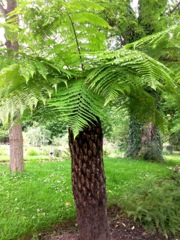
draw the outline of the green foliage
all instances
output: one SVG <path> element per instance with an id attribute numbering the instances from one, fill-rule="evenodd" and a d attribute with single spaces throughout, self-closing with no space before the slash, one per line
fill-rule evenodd
<path id="1" fill-rule="evenodd" d="M 117 103 L 113 103 L 113 105 L 117 105 L 117 107 L 113 106 L 114 107 L 107 107 L 108 118 L 107 116 L 107 118 L 103 120 L 103 130 L 105 139 L 106 139 L 112 143 L 113 143 L 113 149 L 108 150 L 112 153 L 114 149 L 114 151 L 121 152 L 125 150 L 127 146 L 127 139 L 129 127 L 129 118 L 127 110 L 122 108 L 123 104 L 124 106 L 126 104 L 119 101 L 115 102 Z M 104 150 L 106 147 L 106 145 L 104 145 L 103 148 Z M 114 145 L 115 143 L 115 147 Z"/>
<path id="2" fill-rule="evenodd" d="M 81 1 L 83 0 L 64 1 L 60 0 L 46 3 L 48 2 L 38 1 L 35 5 L 24 1 L 24 4 L 19 5 L 15 12 L 22 15 L 26 29 L 22 29 L 19 36 L 19 42 L 25 42 L 29 47 L 30 52 L 36 51 L 38 53 L 49 58 L 53 58 L 58 64 L 75 67 L 79 66 L 83 63 L 84 65 L 83 54 L 87 54 L 93 51 L 101 50 L 105 49 L 105 36 L 100 29 L 109 28 L 109 26 L 106 21 L 98 16 L 98 13 L 102 11 L 103 7 L 94 1 L 90 0 Z M 28 36 L 26 33 L 28 28 Z"/>
<path id="3" fill-rule="evenodd" d="M 19 110 L 21 114 L 28 108 L 32 109 L 37 106 L 38 101 L 42 101 L 45 103 L 46 98 L 50 97 L 53 92 L 57 83 L 66 81 L 67 75 L 61 75 L 62 71 L 61 71 L 54 65 L 49 61 L 44 60 L 33 56 L 30 57 L 24 54 L 19 54 L 18 57 L 12 60 L 12 64 L 3 68 L 0 73 L 0 92 L 1 104 L 0 102 L 1 119 L 3 123 L 7 122 L 8 120 L 12 120 Z"/>
<path id="4" fill-rule="evenodd" d="M 143 35 L 143 29 L 139 24 L 137 19 L 135 10 L 131 7 L 131 1 L 127 0 L 120 1 L 118 0 L 111 1 L 107 0 L 103 0 L 102 5 L 104 6 L 104 10 L 101 14 L 111 27 L 107 34 L 108 36 L 109 48 L 112 49 L 119 49 L 123 44 L 131 42 L 137 40 L 137 37 L 142 37 Z M 111 44 L 111 40 L 112 42 L 114 44 Z"/>
<path id="5" fill-rule="evenodd" d="M 123 200 L 126 204 L 126 210 L 130 216 L 134 216 L 134 220 L 138 220 L 148 229 L 153 232 L 157 230 L 161 232 L 166 236 L 170 233 L 176 234 L 179 232 L 180 210 L 179 204 L 180 198 L 180 190 L 179 186 L 180 180 L 180 173 L 173 173 L 172 175 L 165 179 L 156 183 L 152 182 L 138 186 L 132 191 L 124 196 Z"/>
<path id="6" fill-rule="evenodd" d="M 0 128 L 0 139 L 8 136 L 8 130 L 4 129 L 1 127 Z"/>
<path id="7" fill-rule="evenodd" d="M 112 52 L 107 52 L 99 55 L 99 61 L 104 62 L 104 64 L 96 68 L 88 75 L 87 80 L 91 83 L 91 87 L 94 87 L 95 91 L 99 92 L 103 95 L 108 92 L 107 90 L 112 88 L 114 92 L 115 90 L 114 86 L 116 83 L 117 88 L 116 92 L 129 93 L 133 85 L 138 88 L 142 86 L 150 87 L 153 89 L 159 89 L 163 88 L 163 84 L 169 84 L 172 88 L 171 78 L 169 74 L 172 72 L 162 64 L 145 54 L 141 52 L 135 51 L 130 51 L 124 48 L 120 49 L 120 50 Z M 159 79 L 163 79 L 164 82 L 160 83 Z M 122 85 L 122 82 L 127 84 Z"/>
<path id="8" fill-rule="evenodd" d="M 55 120 L 46 121 L 45 126 L 46 129 L 50 131 L 50 137 L 51 139 L 61 136 L 65 135 L 64 134 L 67 130 L 67 123 L 65 121 L 57 120 L 57 115 Z"/>
<path id="9" fill-rule="evenodd" d="M 66 81 L 69 77 L 74 80 L 73 68 L 84 70 L 87 62 L 89 67 L 90 61 L 85 60 L 84 53 L 88 55 L 91 51 L 103 50 L 105 47 L 105 35 L 99 30 L 102 28 L 107 28 L 110 26 L 96 14 L 103 9 L 101 6 L 93 1 L 85 1 L 76 0 L 67 2 L 61 1 L 54 1 L 50 4 L 43 1 L 38 1 L 36 5 L 23 2 L 10 14 L 21 14 L 26 29 L 21 29 L 18 41 L 20 45 L 24 42 L 29 47 L 21 50 L 27 54 L 22 53 L 17 55 L 10 66 L 3 68 L 0 78 L 1 80 L 1 88 L 0 97 L 2 96 L 0 108 L 2 115 L 2 121 L 12 120 L 19 110 L 21 114 L 29 107 L 31 109 L 35 108 L 40 100 L 45 101 L 56 89 L 58 84 L 64 82 L 67 86 Z M 94 115 L 87 110 L 86 101 L 88 105 L 95 96 L 89 92 L 86 87 L 87 92 L 83 90 L 81 94 L 79 90 L 85 89 L 79 85 L 77 87 L 75 82 L 75 91 L 79 86 L 78 93 L 87 97 L 81 104 L 81 100 L 74 103 L 75 109 L 73 112 L 79 112 L 77 120 L 78 121 L 75 132 L 82 126 L 82 122 L 86 123 L 82 117 L 84 111 L 89 117 Z M 79 111 L 76 103 L 80 105 L 84 104 L 85 110 L 81 106 Z M 44 60 L 42 58 L 34 56 L 35 51 L 37 55 L 43 56 Z M 28 40 L 26 37 L 25 31 L 28 31 Z M 45 58 L 52 59 L 54 61 L 45 60 Z M 7 89 L 7 82 L 11 84 Z M 2 55 L 7 57 L 3 50 Z M 71 73 L 66 68 L 71 68 Z M 70 125 L 73 125 L 72 121 L 70 119 Z M 92 106 L 99 105 L 98 102 Z M 27 53 L 31 53 L 28 57 Z M 68 89 L 72 89 L 71 85 Z M 65 75 L 63 77 L 62 71 Z M 72 110 L 72 103 L 70 107 Z M 90 121 L 93 120 L 94 116 Z M 82 97 L 77 97 L 77 99 Z"/>
<path id="10" fill-rule="evenodd" d="M 134 111 L 140 115 L 143 120 L 154 122 L 157 124 L 162 124 L 162 119 L 161 114 L 158 114 L 157 109 L 153 108 L 155 107 L 154 98 L 143 88 L 148 88 L 156 90 L 163 91 L 163 89 L 168 87 L 172 89 L 174 86 L 172 82 L 169 74 L 171 73 L 165 66 L 153 59 L 143 53 L 136 51 L 130 51 L 123 48 L 122 49 L 114 52 L 103 53 L 103 56 L 99 54 L 99 59 L 105 63 L 98 67 L 93 69 L 87 77 L 87 81 L 90 85 L 90 89 L 91 89 L 101 95 L 105 98 L 105 104 L 118 99 L 128 97 L 133 101 L 129 101 L 129 106 L 132 102 L 132 107 L 130 106 Z"/>
<path id="11" fill-rule="evenodd" d="M 105 49 L 105 35 L 101 29 L 110 27 L 102 18 L 97 15 L 104 9 L 97 2 L 87 0 L 85 1 L 75 0 L 73 1 L 54 1 L 50 3 L 42 1 L 38 1 L 36 5 L 25 2 L 16 9 L 10 14 L 21 14 L 26 30 L 22 29 L 22 33 L 19 34 L 19 43 L 25 42 L 29 48 L 23 50 L 27 54 L 18 54 L 10 66 L 3 69 L 0 78 L 2 81 L 2 86 L 0 96 L 5 96 L 0 107 L 2 114 L 3 121 L 8 118 L 13 119 L 18 110 L 22 114 L 29 106 L 32 109 L 37 106 L 38 101 L 41 100 L 45 103 L 46 99 L 52 95 L 57 89 L 57 92 L 49 103 L 56 111 L 58 118 L 65 115 L 70 126 L 77 134 L 88 122 L 92 122 L 98 117 L 102 118 L 104 114 L 102 111 L 103 105 L 122 96 L 129 97 L 136 94 L 138 103 L 143 103 L 142 112 L 149 106 L 151 106 L 148 117 L 156 115 L 153 109 L 152 98 L 142 89 L 148 86 L 154 89 L 158 89 L 162 90 L 165 83 L 170 82 L 170 71 L 161 64 L 141 52 L 130 50 L 124 48 L 114 53 L 103 52 L 98 56 L 98 51 Z M 38 54 L 44 58 L 34 56 L 31 49 Z M 6 82 L 10 83 L 10 88 L 5 87 Z M 14 79 L 10 82 L 10 77 Z M 166 85 L 172 87 L 170 83 Z M 24 33 L 28 30 L 28 34 Z M 53 59 L 52 61 L 45 59 Z"/>
<path id="12" fill-rule="evenodd" d="M 33 148 L 28 148 L 27 153 L 26 151 L 27 156 L 38 156 L 39 154 L 37 150 Z"/>
<path id="13" fill-rule="evenodd" d="M 56 111 L 57 116 L 60 115 L 67 118 L 68 120 L 69 128 L 70 126 L 73 130 L 75 135 L 81 130 L 82 130 L 84 126 L 89 124 L 87 123 L 95 121 L 97 116 L 103 118 L 103 110 L 102 112 L 103 104 L 103 99 L 102 99 L 94 93 L 88 89 L 88 86 L 84 79 L 77 79 L 67 85 L 69 86 L 68 87 L 60 88 L 50 101 L 48 101 L 48 105 Z"/>
<path id="14" fill-rule="evenodd" d="M 8 152 L 6 147 L 2 146 L 0 146 L 0 156 L 4 157 L 8 156 Z"/>
<path id="15" fill-rule="evenodd" d="M 154 58 L 157 59 L 170 68 L 173 73 L 174 88 L 168 87 L 168 86 L 164 89 L 166 93 L 161 95 L 161 99 L 163 99 L 163 107 L 159 104 L 160 109 L 165 112 L 166 116 L 170 123 L 167 128 L 170 130 L 169 135 L 173 131 L 171 136 L 175 136 L 174 131 L 178 124 L 177 124 L 179 117 L 177 113 L 178 112 L 171 114 L 171 120 L 168 113 L 172 112 L 172 108 L 179 106 L 180 99 L 179 96 L 179 86 L 177 84 L 179 80 L 179 74 L 174 74 L 179 71 L 179 58 L 180 54 L 179 49 L 179 40 L 180 42 L 179 33 L 180 29 L 179 24 L 179 0 L 170 1 L 164 0 L 158 2 L 157 0 L 148 0 L 146 1 L 142 0 L 138 1 L 137 9 L 132 9 L 130 5 L 130 1 L 121 1 L 115 0 L 110 2 L 105 0 L 103 3 L 106 9 L 103 11 L 104 17 L 112 27 L 110 35 L 108 31 L 108 37 L 112 38 L 114 49 L 121 48 L 125 44 L 125 48 L 130 49 L 137 49 L 142 51 Z M 130 104 L 133 109 L 133 113 L 138 114 L 138 109 L 133 107 L 142 105 L 138 103 L 137 96 L 142 95 L 139 91 L 131 96 L 131 101 L 133 105 Z M 178 104 L 171 107 L 168 112 L 164 110 L 164 99 L 169 102 L 168 100 L 170 93 Z M 158 122 L 162 122 L 162 116 L 160 116 Z M 157 87 L 156 91 L 160 91 Z"/>
<path id="16" fill-rule="evenodd" d="M 40 146 L 48 144 L 48 143 L 50 139 L 50 135 L 51 135 L 50 131 L 45 128 L 45 126 L 39 125 L 34 123 L 34 125 L 30 127 L 28 127 L 24 133 L 24 138 L 25 136 L 26 141 L 29 144 L 33 146 Z"/>
<path id="17" fill-rule="evenodd" d="M 139 0 L 139 20 L 140 24 L 143 28 L 144 32 L 145 35 L 149 35 L 155 32 L 161 31 L 164 25 L 165 25 L 164 22 L 165 21 L 164 17 L 167 6 L 167 0 L 155 1 L 157 0 L 149 0 L 143 1 L 145 0 Z"/>
<path id="18" fill-rule="evenodd" d="M 149 54 L 151 56 L 157 59 L 166 64 L 170 67 L 172 65 L 176 64 L 178 60 L 180 55 L 179 47 L 180 34 L 179 36 L 180 25 L 176 24 L 162 31 L 147 36 L 132 43 L 126 45 L 127 50 L 128 49 L 138 49 Z M 175 71 L 175 69 L 172 70 Z"/>

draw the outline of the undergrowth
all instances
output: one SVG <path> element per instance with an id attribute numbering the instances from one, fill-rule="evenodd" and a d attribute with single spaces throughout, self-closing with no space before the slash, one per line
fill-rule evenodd
<path id="1" fill-rule="evenodd" d="M 179 233 L 180 229 L 180 224 L 179 226 L 180 220 L 180 173 L 175 172 L 170 174 L 167 178 L 159 181 L 154 181 L 139 185 L 124 195 L 122 203 L 129 216 L 133 216 L 135 221 L 138 220 L 149 230 L 154 233 L 157 230 L 162 233 L 167 237 L 170 232 L 175 235 Z"/>

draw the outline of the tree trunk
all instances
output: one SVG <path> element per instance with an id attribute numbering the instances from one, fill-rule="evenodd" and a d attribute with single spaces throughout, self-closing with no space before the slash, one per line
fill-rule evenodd
<path id="1" fill-rule="evenodd" d="M 24 170 L 23 153 L 23 142 L 22 129 L 21 124 L 16 124 L 16 125 L 12 127 L 9 134 L 10 148 L 10 171 L 13 172 L 21 172 Z"/>
<path id="2" fill-rule="evenodd" d="M 128 146 L 127 150 L 125 154 L 125 158 L 126 157 L 136 158 L 138 155 L 139 150 L 140 152 L 141 146 L 141 135 L 142 123 L 140 123 L 137 121 L 136 121 L 134 116 L 131 116 L 130 119 L 129 131 L 128 142 Z"/>
<path id="3" fill-rule="evenodd" d="M 16 124 L 18 125 L 15 125 L 11 128 L 9 137 L 10 141 L 10 170 L 14 172 L 18 171 L 22 171 L 24 170 L 23 155 L 23 145 L 22 128 L 21 124 Z M 5 44 L 7 48 L 12 50 L 14 51 L 18 51 L 19 47 L 17 39 L 16 33 L 13 34 L 13 41 L 11 40 L 9 40 L 9 33 L 7 30 L 5 33 L 6 41 L 6 43 Z M 7 0 L 7 8 L 5 11 L 5 17 L 7 17 L 9 13 L 13 11 L 16 7 L 17 5 L 16 0 Z M 10 17 L 15 20 L 14 21 L 13 23 L 18 24 L 18 16 L 14 16 Z M 18 120 L 20 119 L 15 119 Z"/>
<path id="4" fill-rule="evenodd" d="M 105 178 L 103 162 L 102 151 L 102 146 L 103 138 L 101 124 L 98 120 L 98 122 L 91 124 L 78 134 L 74 140 L 73 132 L 69 129 L 69 143 L 72 162 L 72 186 L 77 212 L 77 217 L 79 228 L 80 236 L 80 240 L 110 240 L 110 235 L 107 218 L 107 209 L 106 205 L 107 201 L 105 185 Z"/>
<path id="5" fill-rule="evenodd" d="M 143 126 L 143 124 L 136 121 L 135 117 L 131 117 L 130 124 L 129 135 L 128 144 L 128 148 L 125 154 L 125 157 L 138 158 L 146 160 L 154 161 L 159 162 L 163 162 L 162 149 L 162 145 L 160 135 L 158 128 L 151 123 L 150 122 L 147 126 Z"/>

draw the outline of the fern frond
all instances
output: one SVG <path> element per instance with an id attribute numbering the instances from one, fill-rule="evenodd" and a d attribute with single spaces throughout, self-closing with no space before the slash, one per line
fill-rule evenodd
<path id="1" fill-rule="evenodd" d="M 178 25 L 174 25 L 163 31 L 149 35 L 145 37 L 141 38 L 141 39 L 129 44 L 126 44 L 126 48 L 129 49 L 139 49 L 141 47 L 150 46 L 154 46 L 154 47 L 163 41 L 168 41 L 168 39 L 172 38 L 175 33 L 177 34 L 177 32 L 180 26 L 177 24 Z"/>
<path id="2" fill-rule="evenodd" d="M 68 82 L 68 87 L 60 87 L 58 91 L 47 104 L 56 111 L 58 117 L 59 115 L 67 118 L 68 119 L 69 127 L 74 130 L 72 131 L 76 134 L 75 135 L 91 122 L 98 119 L 96 118 L 98 117 L 102 118 L 104 117 L 103 110 L 103 106 L 104 100 L 96 94 L 88 89 L 88 85 L 85 83 L 84 79 L 78 79 L 74 80 L 72 80 L 69 84 Z"/>
<path id="3" fill-rule="evenodd" d="M 17 112 L 23 113 L 27 108 L 33 109 L 37 104 L 38 101 L 41 101 L 45 104 L 47 98 L 51 97 L 51 96 L 56 90 L 57 84 L 62 83 L 66 86 L 68 78 L 70 74 L 67 70 L 59 69 L 52 62 L 35 57 L 32 56 L 22 55 L 19 54 L 18 58 L 13 59 L 12 63 L 8 66 L 4 67 L 0 70 L 0 111 L 1 113 L 0 118 L 3 122 L 7 121 L 15 116 Z"/>
<path id="4" fill-rule="evenodd" d="M 94 1 L 88 0 L 83 1 L 81 0 L 65 1 L 61 0 L 57 1 L 46 2 L 39 0 L 35 7 L 27 2 L 18 7 L 15 11 L 23 16 L 23 19 L 26 29 L 21 29 L 18 38 L 19 42 L 25 42 L 28 47 L 26 51 L 30 53 L 37 52 L 37 54 L 42 55 L 50 59 L 55 59 L 59 64 L 59 59 L 63 65 L 69 68 L 79 68 L 83 61 L 85 66 L 88 62 L 84 60 L 84 53 L 89 53 L 93 51 L 102 50 L 106 49 L 105 40 L 105 35 L 101 29 L 110 28 L 107 22 L 97 14 L 103 10 L 103 7 Z"/>
<path id="5" fill-rule="evenodd" d="M 166 90 L 170 91 L 175 88 L 175 86 L 170 75 L 174 75 L 171 71 L 161 63 L 153 59 L 144 53 L 139 51 L 122 49 L 115 52 L 106 52 L 103 56 L 99 55 L 99 62 L 103 61 L 103 64 L 99 65 L 99 67 L 94 68 L 89 74 L 86 79 L 90 89 L 99 95 L 104 97 L 106 99 L 105 104 L 115 100 L 127 97 L 130 99 L 134 99 L 134 108 L 139 112 L 139 116 L 142 116 L 143 120 L 161 123 L 159 119 L 163 120 L 161 114 L 155 107 L 154 100 L 152 96 L 145 91 L 145 89 L 151 89 L 162 92 L 162 91 Z M 98 58 L 94 61 L 98 62 Z"/>
<path id="6" fill-rule="evenodd" d="M 105 8 L 103 7 L 94 1 L 88 0 L 83 1 L 79 0 L 71 0 L 66 3 L 66 8 L 69 10 L 74 11 L 72 12 L 77 11 L 94 11 L 99 12 L 103 10 Z"/>
<path id="7" fill-rule="evenodd" d="M 134 42 L 126 45 L 126 49 L 137 49 L 149 54 L 151 56 L 152 56 L 157 59 L 170 61 L 170 62 L 179 60 L 180 52 L 179 44 L 180 40 L 180 24 L 177 24 L 170 27 L 165 30 L 145 37 L 140 39 L 140 40 Z"/>
<path id="8" fill-rule="evenodd" d="M 172 80 L 170 76 L 172 73 L 169 69 L 159 62 L 150 57 L 142 52 L 123 49 L 115 52 L 111 52 L 99 57 L 100 61 L 104 60 L 104 64 L 96 68 L 88 75 L 86 80 L 90 83 L 90 88 L 99 93 L 105 95 L 106 92 L 111 89 L 112 85 L 121 83 L 122 88 L 123 92 L 126 88 L 122 85 L 123 83 L 128 86 L 145 87 L 149 86 L 154 89 L 159 88 L 157 89 L 161 89 L 167 86 L 173 86 Z M 121 89 L 117 89 L 118 91 Z"/>
<path id="9" fill-rule="evenodd" d="M 78 12 L 80 13 L 72 14 L 72 18 L 73 22 L 80 23 L 86 23 L 91 24 L 95 26 L 106 28 L 110 28 L 109 24 L 103 19 L 100 17 L 94 14 L 87 12 Z"/>

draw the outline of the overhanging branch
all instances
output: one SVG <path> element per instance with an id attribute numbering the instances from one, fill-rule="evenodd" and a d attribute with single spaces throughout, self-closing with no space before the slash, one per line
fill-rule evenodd
<path id="1" fill-rule="evenodd" d="M 176 9 L 180 8 L 180 2 L 178 2 L 174 7 L 174 8 L 169 11 L 168 14 L 169 15 L 173 13 Z"/>

